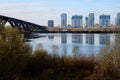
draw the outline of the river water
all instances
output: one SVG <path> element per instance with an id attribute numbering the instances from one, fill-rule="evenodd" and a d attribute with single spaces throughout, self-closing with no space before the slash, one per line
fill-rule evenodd
<path id="1" fill-rule="evenodd" d="M 60 56 L 73 56 L 75 55 L 80 56 L 82 54 L 87 55 L 94 54 L 92 53 L 96 54 L 100 53 L 102 49 L 107 45 L 105 44 L 114 44 L 114 43 L 116 39 L 116 35 L 114 34 L 80 34 L 64 33 L 54 33 L 50 34 L 36 34 L 42 37 L 31 39 L 30 38 L 31 42 L 29 42 L 33 49 L 33 51 L 37 48 L 35 47 L 46 50 L 49 54 L 56 54 Z M 37 47 L 38 45 L 39 43 L 39 47 Z"/>

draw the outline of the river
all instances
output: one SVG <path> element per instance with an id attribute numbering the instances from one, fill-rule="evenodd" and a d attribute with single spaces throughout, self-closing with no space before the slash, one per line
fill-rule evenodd
<path id="1" fill-rule="evenodd" d="M 78 55 L 76 56 L 85 55 L 96 54 L 100 53 L 102 49 L 107 45 L 105 44 L 110 44 L 110 45 L 114 44 L 114 43 L 116 39 L 116 35 L 114 34 L 80 34 L 64 33 L 54 33 L 50 34 L 38 34 L 40 37 L 41 35 L 41 37 L 33 39 L 30 39 L 31 43 L 30 41 L 29 43 L 33 49 L 33 51 L 35 50 L 39 43 L 40 46 L 37 48 L 41 47 L 40 48 L 45 50 L 50 54 L 56 54 L 60 56 L 71 56 Z"/>

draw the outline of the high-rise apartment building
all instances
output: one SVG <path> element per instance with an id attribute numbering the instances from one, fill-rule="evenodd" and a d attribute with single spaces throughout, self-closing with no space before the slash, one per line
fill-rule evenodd
<path id="1" fill-rule="evenodd" d="M 110 26 L 110 15 L 108 15 L 102 14 L 101 16 L 100 14 L 99 21 L 99 26 L 101 27 L 105 26 L 106 27 Z"/>
<path id="2" fill-rule="evenodd" d="M 116 22 L 116 26 L 120 26 L 120 13 L 117 13 Z"/>
<path id="3" fill-rule="evenodd" d="M 79 28 L 77 27 L 82 27 L 83 25 L 82 26 L 83 20 L 83 16 L 73 15 L 72 18 L 72 27 Z"/>
<path id="4" fill-rule="evenodd" d="M 94 13 L 90 13 L 89 16 L 88 21 L 89 19 L 89 27 L 94 27 Z"/>
<path id="5" fill-rule="evenodd" d="M 85 17 L 86 28 L 87 27 L 89 26 L 89 22 L 88 17 Z"/>
<path id="6" fill-rule="evenodd" d="M 54 21 L 52 20 L 48 20 L 48 27 L 54 27 Z"/>
<path id="7" fill-rule="evenodd" d="M 64 13 L 62 14 L 61 15 L 61 26 L 63 27 L 67 27 L 67 15 L 68 14 Z"/>

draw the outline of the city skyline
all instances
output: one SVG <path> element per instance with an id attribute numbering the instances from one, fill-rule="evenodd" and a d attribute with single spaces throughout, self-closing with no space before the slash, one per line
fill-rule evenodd
<path id="1" fill-rule="evenodd" d="M 63 13 L 67 13 L 68 15 L 68 24 L 71 24 L 71 16 L 75 14 L 81 15 L 85 18 L 90 13 L 95 13 L 95 23 L 99 23 L 99 15 L 103 14 L 110 15 L 111 15 L 111 24 L 115 24 L 115 19 L 116 15 L 119 11 L 120 5 L 120 0 L 112 1 L 114 0 L 99 0 L 101 1 L 95 0 L 73 0 L 75 1 L 69 0 L 64 1 L 62 0 L 56 0 L 58 1 L 52 0 L 23 0 L 25 1 L 17 0 L 10 0 L 12 1 L 6 0 L 0 0 L 0 14 L 3 15 L 13 17 L 24 20 L 32 22 L 38 24 L 43 25 L 47 25 L 47 21 L 52 19 L 53 20 L 55 21 L 55 26 L 57 26 L 61 24 L 60 14 L 61 15 Z M 84 22 L 85 24 L 85 21 Z"/>

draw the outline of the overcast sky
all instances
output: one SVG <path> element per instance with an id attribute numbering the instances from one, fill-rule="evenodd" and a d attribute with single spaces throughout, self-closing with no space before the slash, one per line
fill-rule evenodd
<path id="1" fill-rule="evenodd" d="M 60 24 L 60 15 L 63 13 L 67 13 L 68 17 L 68 24 L 71 24 L 71 16 L 75 14 L 82 15 L 83 15 L 85 22 L 85 17 L 88 16 L 89 13 L 95 13 L 95 23 L 98 23 L 99 19 L 99 15 L 104 14 L 110 14 L 111 16 L 111 23 L 114 23 L 116 15 L 116 13 L 120 12 L 120 0 L 0 0 L 0 15 L 3 15 L 13 17 L 20 19 L 21 19 L 35 23 L 42 25 L 47 25 L 47 21 L 52 19 L 53 20 L 54 20 L 56 26 Z"/>

